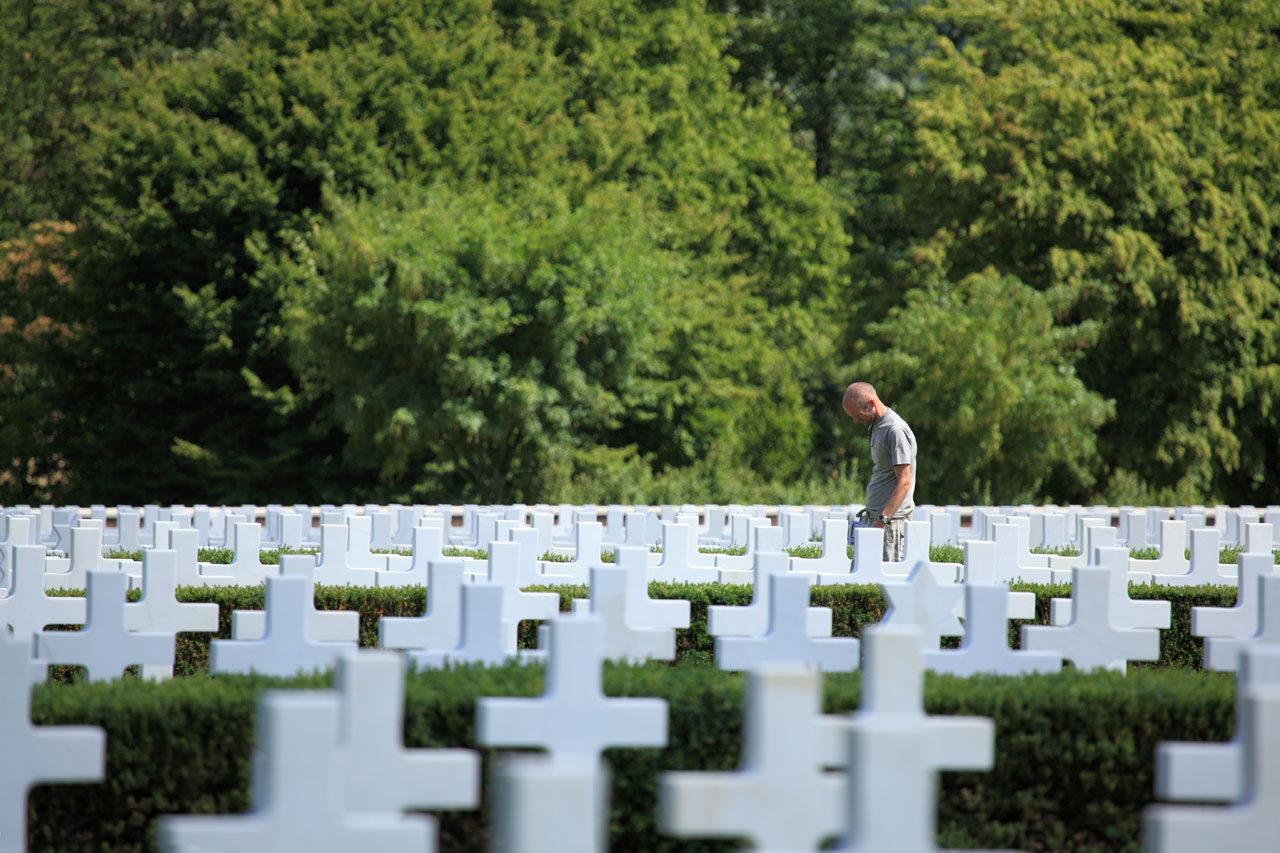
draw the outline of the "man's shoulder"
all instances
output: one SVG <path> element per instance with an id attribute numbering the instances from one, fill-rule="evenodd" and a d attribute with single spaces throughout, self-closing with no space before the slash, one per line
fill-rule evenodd
<path id="1" fill-rule="evenodd" d="M 886 408 L 885 412 L 881 417 L 876 426 L 878 430 L 882 429 L 888 431 L 895 429 L 904 429 L 910 432 L 910 428 L 904 418 L 903 418 L 891 408 Z"/>

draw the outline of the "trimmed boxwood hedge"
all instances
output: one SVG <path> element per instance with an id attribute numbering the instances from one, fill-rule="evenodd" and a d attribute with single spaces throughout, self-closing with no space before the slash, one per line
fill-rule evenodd
<path id="1" fill-rule="evenodd" d="M 1065 671 L 1051 676 L 959 678 L 927 675 L 925 701 L 929 713 L 987 716 L 996 722 L 996 761 L 992 772 L 943 773 L 940 781 L 938 842 L 947 847 L 1017 848 L 1028 851 L 1138 851 L 1142 810 L 1153 798 L 1154 747 L 1163 740 L 1224 741 L 1234 730 L 1234 678 L 1220 674 L 1170 668 L 1132 671 L 1127 675 Z M 138 851 L 152 849 L 151 823 L 157 814 L 193 812 L 224 813 L 247 809 L 255 700 L 264 687 L 320 687 L 331 683 L 329 675 L 284 680 L 241 676 L 198 676 L 157 684 L 124 678 L 108 684 L 44 685 L 33 690 L 32 719 L 43 725 L 94 724 L 107 730 L 106 783 L 36 787 L 30 797 L 29 849 Z M 613 773 L 610 850 L 734 850 L 730 842 L 682 841 L 655 833 L 655 779 L 663 769 L 729 770 L 740 764 L 744 677 L 687 661 L 677 665 L 605 666 L 604 688 L 611 695 L 660 696 L 670 703 L 669 745 L 664 749 L 610 750 Z M 405 742 L 414 747 L 475 747 L 475 702 L 481 695 L 537 695 L 542 689 L 543 667 L 514 665 L 497 668 L 464 667 L 409 675 L 406 690 Z M 487 851 L 487 792 L 481 811 L 441 813 L 441 850 Z M 859 704 L 860 675 L 826 675 L 824 708 L 829 714 L 853 711 Z M 492 750 L 485 750 L 485 782 L 491 777 Z"/>

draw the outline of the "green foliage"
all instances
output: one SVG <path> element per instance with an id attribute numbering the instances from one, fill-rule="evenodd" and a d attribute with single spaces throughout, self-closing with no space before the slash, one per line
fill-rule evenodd
<path id="1" fill-rule="evenodd" d="M 732 61 L 721 52 L 727 22 L 692 0 L 624 7 L 609 3 L 492 4 L 453 0 L 432 8 L 397 0 L 361 7 L 229 0 L 153 13 L 174 27 L 111 74 L 83 107 L 80 167 L 53 188 L 73 199 L 57 212 L 76 226 L 60 256 L 71 282 L 52 322 L 77 330 L 63 348 L 42 347 L 23 389 L 57 378 L 46 394 L 27 394 L 13 422 L 42 426 L 14 433 L 16 477 L 60 500 L 99 501 L 181 500 L 192 491 L 224 503 L 267 491 L 284 498 L 552 499 L 611 458 L 635 454 L 655 476 L 715 453 L 770 484 L 808 473 L 813 437 L 808 401 L 825 383 L 832 342 L 818 323 L 833 301 L 846 242 L 835 206 L 813 177 L 810 159 L 793 145 L 781 109 L 731 89 Z M 42 16 L 30 39 L 53 38 L 61 26 Z M 24 207 L 0 234 L 14 233 L 37 213 Z M 110 364 L 110 380 L 84 366 Z"/>
<path id="2" fill-rule="evenodd" d="M 1055 328 L 1051 304 L 1045 296 L 1017 279 L 988 269 L 951 284 L 926 285 L 908 293 L 904 305 L 893 309 L 886 320 L 866 327 L 875 344 L 855 365 L 856 376 L 874 377 L 877 388 L 910 425 L 918 441 L 917 496 L 935 495 L 967 503 L 1020 502 L 1046 496 L 1078 498 L 1088 493 L 1096 460 L 1095 432 L 1111 413 L 1110 406 L 1084 386 L 1073 370 L 1076 333 Z"/>
<path id="3" fill-rule="evenodd" d="M 1151 798 L 1154 745 L 1165 740 L 1224 741 L 1234 729 L 1234 679 L 1211 673 L 1136 670 L 1129 674 L 1065 672 L 1051 676 L 954 678 L 926 676 L 924 701 L 927 713 L 984 716 L 995 720 L 995 767 L 989 772 L 944 773 L 939 788 L 939 842 L 945 846 L 1072 850 L 1140 850 L 1140 817 Z M 161 684 L 122 680 L 108 684 L 39 686 L 33 691 L 32 718 L 39 725 L 97 725 L 106 729 L 108 771 L 104 784 L 38 786 L 32 791 L 29 847 L 49 850 L 88 847 L 126 851 L 147 849 L 151 820 L 160 813 L 233 813 L 247 808 L 256 697 L 266 688 L 313 689 L 331 686 L 329 675 L 290 679 L 235 676 L 179 679 Z M 703 842 L 679 842 L 656 833 L 656 780 L 663 769 L 731 770 L 739 765 L 742 746 L 743 677 L 709 667 L 652 665 L 604 667 L 603 688 L 609 696 L 658 696 L 669 702 L 669 741 L 664 749 L 609 750 L 613 776 L 609 848 L 633 850 L 702 850 L 723 848 Z M 407 747 L 475 747 L 475 702 L 484 695 L 532 696 L 543 689 L 543 667 L 516 665 L 498 668 L 466 667 L 410 674 L 406 680 L 404 737 Z M 476 851 L 490 848 L 487 793 L 480 811 L 449 812 L 441 816 L 441 849 Z M 823 711 L 839 715 L 858 709 L 861 677 L 854 673 L 824 677 Z"/>
<path id="4" fill-rule="evenodd" d="M 1079 378 L 1092 393 L 1115 401 L 1115 417 L 1099 431 L 1097 448 L 1106 468 L 1102 500 L 1138 495 L 1164 505 L 1228 494 L 1237 502 L 1266 501 L 1280 465 L 1274 408 L 1280 396 L 1276 222 L 1280 221 L 1280 197 L 1273 177 L 1280 164 L 1280 31 L 1277 5 L 1259 0 L 1234 3 L 1059 2 L 1009 5 L 982 0 L 945 0 L 929 11 L 945 33 L 939 52 L 920 63 L 930 90 L 915 102 L 920 158 L 911 165 L 905 203 L 919 212 L 926 236 L 902 266 L 918 278 L 960 283 L 988 273 L 1037 289 L 1054 313 L 1055 336 L 1079 333 Z M 1068 430 L 1078 417 L 1076 410 L 1057 410 L 1045 419 Z M 1087 408 L 1083 420 L 1098 423 Z"/>
<path id="5" fill-rule="evenodd" d="M 51 503 L 286 500 L 850 503 L 861 495 L 866 445 L 835 399 L 850 378 L 871 379 L 921 438 L 920 488 L 935 502 L 1061 500 L 1118 504 L 1265 503 L 1280 470 L 1280 292 L 1275 228 L 1280 219 L 1280 12 L 1272 2 L 1070 2 L 759 0 L 625 4 L 588 0 L 298 3 L 266 0 L 12 2 L 0 8 L 0 499 L 0 503 Z"/>
<path id="6" fill-rule="evenodd" d="M 312 234 L 283 272 L 284 321 L 296 369 L 309 393 L 334 400 L 328 411 L 348 437 L 347 459 L 359 468 L 374 468 L 381 480 L 418 501 L 459 496 L 495 500 L 531 500 L 554 491 L 565 472 L 564 448 L 620 426 L 654 374 L 662 314 L 654 309 L 688 279 L 680 259 L 647 241 L 645 219 L 629 211 L 625 195 L 594 196 L 574 210 L 564 198 L 538 189 L 493 199 L 488 191 L 458 196 L 439 185 L 420 192 L 406 188 L 391 202 L 351 208 L 338 204 L 333 224 Z"/>

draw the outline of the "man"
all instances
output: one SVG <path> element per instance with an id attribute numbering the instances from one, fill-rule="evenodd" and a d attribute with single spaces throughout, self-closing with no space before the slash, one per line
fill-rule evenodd
<path id="1" fill-rule="evenodd" d="M 884 529 L 883 559 L 887 562 L 901 562 L 904 557 L 905 522 L 911 519 L 914 506 L 914 491 L 917 447 L 915 436 L 906 422 L 880 400 L 874 388 L 866 382 L 855 382 L 846 389 L 843 400 L 844 411 L 856 422 L 867 425 L 873 468 L 866 491 L 864 511 L 868 520 L 874 519 L 874 527 Z"/>

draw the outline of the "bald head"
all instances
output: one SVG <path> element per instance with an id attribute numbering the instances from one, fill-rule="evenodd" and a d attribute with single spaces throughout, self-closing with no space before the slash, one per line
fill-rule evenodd
<path id="1" fill-rule="evenodd" d="M 847 387 L 843 400 L 844 411 L 852 418 L 859 423 L 869 423 L 882 414 L 885 408 L 884 404 L 880 401 L 873 386 L 865 382 L 854 382 Z"/>

